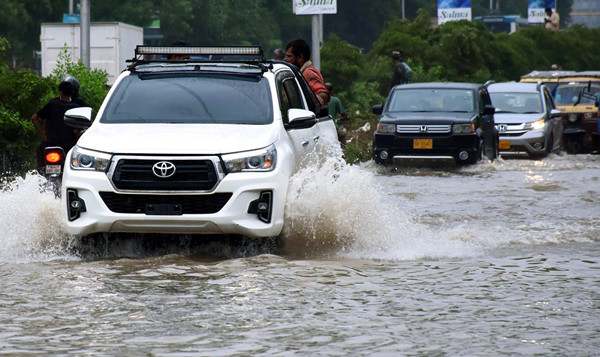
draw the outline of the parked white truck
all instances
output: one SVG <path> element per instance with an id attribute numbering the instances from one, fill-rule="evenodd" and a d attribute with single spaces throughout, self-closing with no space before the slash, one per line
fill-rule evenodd
<path id="1" fill-rule="evenodd" d="M 90 32 L 91 56 L 90 62 L 92 68 L 102 69 L 108 73 L 108 84 L 112 85 L 122 71 L 126 66 L 126 60 L 131 58 L 136 46 L 143 43 L 143 28 L 117 22 L 102 22 L 100 23 L 92 23 Z M 80 24 L 48 23 L 42 23 L 41 28 L 42 76 L 49 76 L 56 66 L 59 53 L 66 47 L 74 61 L 78 61 L 80 56 Z"/>

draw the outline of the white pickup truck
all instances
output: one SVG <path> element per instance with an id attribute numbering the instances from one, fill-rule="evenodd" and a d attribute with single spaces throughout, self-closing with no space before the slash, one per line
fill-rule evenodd
<path id="1" fill-rule="evenodd" d="M 66 157 L 61 190 L 67 218 L 68 233 L 83 236 L 99 233 L 125 232 L 144 233 L 231 234 L 253 237 L 270 237 L 279 235 L 284 225 L 284 211 L 289 180 L 310 152 L 323 155 L 322 145 L 339 145 L 334 124 L 326 111 L 319 110 L 318 102 L 296 68 L 285 63 L 264 60 L 259 47 L 159 47 L 137 46 L 135 58 L 127 69 L 119 76 L 93 120 L 91 108 L 75 108 L 65 114 L 65 122 L 74 127 L 89 127 Z"/>

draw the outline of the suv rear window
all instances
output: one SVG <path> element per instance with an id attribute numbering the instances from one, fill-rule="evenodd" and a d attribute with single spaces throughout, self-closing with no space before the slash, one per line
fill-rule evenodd
<path id="1" fill-rule="evenodd" d="M 265 78 L 231 75 L 197 74 L 149 74 L 131 75 L 123 79 L 109 101 L 100 121 L 104 123 L 170 123 L 209 124 L 270 124 L 273 120 L 272 100 L 268 82 Z"/>

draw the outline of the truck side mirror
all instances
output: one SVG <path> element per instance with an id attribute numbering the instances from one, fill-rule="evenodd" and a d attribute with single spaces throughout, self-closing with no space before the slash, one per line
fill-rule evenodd
<path id="1" fill-rule="evenodd" d="M 372 107 L 372 113 L 377 115 L 381 115 L 383 112 L 383 104 L 377 104 Z"/>
<path id="2" fill-rule="evenodd" d="M 90 127 L 92 123 L 92 107 L 81 107 L 77 108 L 71 109 L 65 112 L 64 119 L 64 123 L 69 126 L 73 128 L 80 129 L 86 129 Z"/>
<path id="3" fill-rule="evenodd" d="M 298 129 L 309 128 L 315 125 L 317 122 L 315 114 L 311 111 L 302 109 L 288 109 L 288 122 L 289 128 L 294 129 Z"/>

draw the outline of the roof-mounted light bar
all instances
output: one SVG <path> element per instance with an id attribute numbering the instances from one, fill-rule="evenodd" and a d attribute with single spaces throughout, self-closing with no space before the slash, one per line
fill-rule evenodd
<path id="1" fill-rule="evenodd" d="M 262 57 L 263 51 L 261 47 L 247 46 L 239 46 L 227 47 L 223 46 L 207 47 L 196 47 L 178 46 L 174 47 L 166 46 L 137 46 L 135 52 L 136 56 L 139 55 L 213 55 L 236 56 L 258 56 Z"/>

